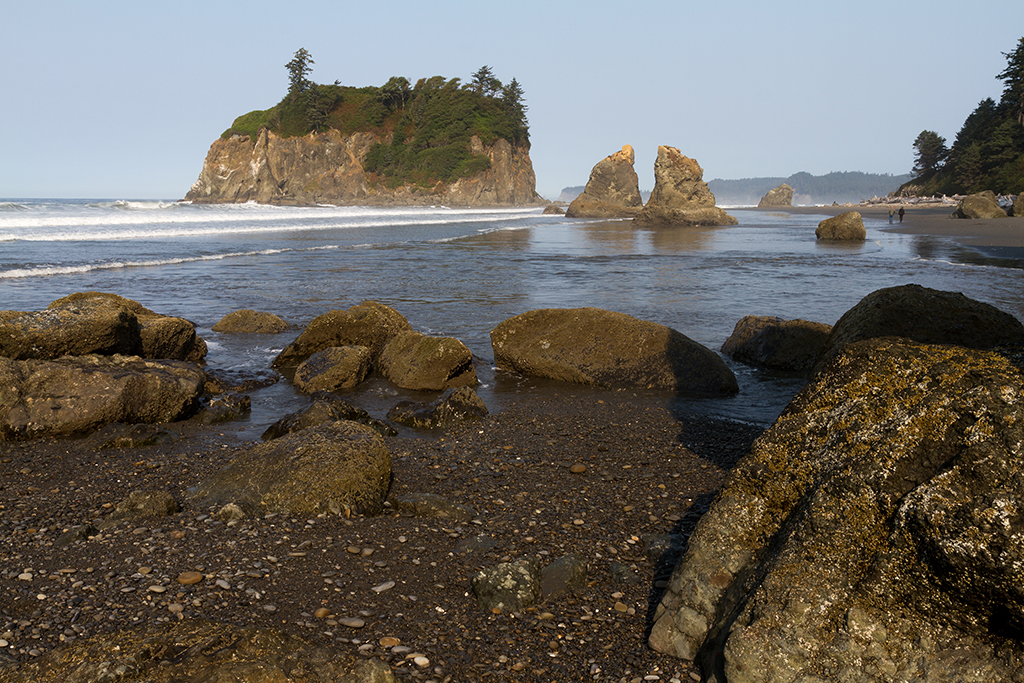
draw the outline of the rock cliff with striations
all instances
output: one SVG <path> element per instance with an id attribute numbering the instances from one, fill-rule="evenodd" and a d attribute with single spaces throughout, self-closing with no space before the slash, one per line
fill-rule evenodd
<path id="1" fill-rule="evenodd" d="M 667 146 L 659 146 L 655 167 L 655 187 L 648 202 L 634 219 L 635 224 L 647 226 L 674 225 L 706 225 L 710 226 L 735 225 L 737 220 L 715 205 L 715 197 L 703 179 L 703 170 L 695 160 L 681 154 L 678 149 Z"/>
<path id="2" fill-rule="evenodd" d="M 211 146 L 200 175 L 184 199 L 196 203 L 237 203 L 250 202 L 283 205 L 423 205 L 494 206 L 539 205 L 545 203 L 535 190 L 535 178 L 528 146 L 515 146 L 500 138 L 487 146 L 475 135 L 470 140 L 470 151 L 476 155 L 487 155 L 491 167 L 472 176 L 460 178 L 450 183 L 438 182 L 428 187 L 411 184 L 392 186 L 363 169 L 367 154 L 374 143 L 391 141 L 368 131 L 344 135 L 335 129 L 298 137 L 281 137 L 264 127 L 254 136 L 234 135 L 216 140 Z"/>
<path id="3" fill-rule="evenodd" d="M 584 192 L 573 200 L 564 214 L 568 217 L 593 218 L 615 218 L 632 217 L 642 209 L 643 203 L 639 189 L 638 177 L 634 169 L 634 149 L 629 145 L 625 145 L 621 150 L 607 157 L 594 166 Z"/>

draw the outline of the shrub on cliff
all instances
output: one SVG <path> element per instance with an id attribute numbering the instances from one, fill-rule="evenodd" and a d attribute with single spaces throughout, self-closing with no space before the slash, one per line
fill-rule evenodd
<path id="1" fill-rule="evenodd" d="M 237 118 L 221 136 L 243 135 L 253 138 L 265 127 L 281 137 L 296 137 L 333 128 L 346 135 L 358 132 L 372 132 L 380 137 L 366 156 L 364 169 L 391 186 L 412 183 L 428 186 L 439 181 L 447 182 L 474 175 L 490 167 L 489 157 L 472 151 L 471 137 L 476 136 L 486 145 L 502 138 L 515 145 L 529 145 L 529 138 L 523 89 L 516 79 L 503 86 L 486 66 L 474 74 L 471 84 L 461 85 L 459 78 L 449 79 L 438 76 L 420 80 L 410 89 L 408 80 L 401 76 L 392 77 L 383 86 L 358 88 L 338 85 L 322 85 L 309 81 L 301 88 L 294 86 L 295 74 L 293 64 L 289 69 L 292 86 L 282 101 L 270 109 L 250 112 Z M 487 88 L 479 81 L 484 71 Z M 312 60 L 306 52 L 306 61 L 311 64 Z"/>

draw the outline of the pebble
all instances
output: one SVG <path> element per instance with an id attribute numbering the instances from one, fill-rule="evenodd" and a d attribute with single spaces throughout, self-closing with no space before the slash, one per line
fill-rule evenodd
<path id="1" fill-rule="evenodd" d="M 352 617 L 344 618 L 338 619 L 338 623 L 343 626 L 354 629 L 359 629 L 365 627 L 365 622 L 363 619 Z"/>
<path id="2" fill-rule="evenodd" d="M 166 592 L 167 588 L 161 585 L 150 585 L 147 590 L 154 593 L 162 593 Z"/>
<path id="3" fill-rule="evenodd" d="M 413 662 L 420 668 L 425 668 L 430 665 L 430 660 L 426 657 L 421 655 L 413 658 Z"/>
<path id="4" fill-rule="evenodd" d="M 570 472 L 576 474 L 581 474 L 586 472 L 586 466 L 580 463 L 576 463 L 570 466 Z"/>
<path id="5" fill-rule="evenodd" d="M 398 637 L 384 636 L 378 641 L 381 647 L 388 648 L 392 648 L 396 646 L 400 645 L 401 641 Z"/>
<path id="6" fill-rule="evenodd" d="M 392 588 L 396 585 L 394 581 L 386 581 L 374 587 L 371 590 L 377 593 L 381 593 L 388 590 Z"/>
<path id="7" fill-rule="evenodd" d="M 329 616 L 331 612 L 328 608 L 323 607 L 318 609 L 314 612 L 314 617 L 321 619 L 325 618 Z"/>
<path id="8" fill-rule="evenodd" d="M 8 641 L 4 639 L 0 639 L 0 648 L 4 648 L 8 647 L 9 643 Z"/>
<path id="9" fill-rule="evenodd" d="M 180 574 L 177 579 L 178 583 L 185 585 L 191 585 L 200 582 L 203 578 L 203 574 L 195 571 L 188 571 Z"/>
<path id="10" fill-rule="evenodd" d="M 167 606 L 169 611 L 175 614 L 181 614 L 184 610 L 184 605 L 180 603 L 172 603 Z"/>
<path id="11" fill-rule="evenodd" d="M 619 612 L 624 613 L 628 611 L 628 607 L 624 603 L 617 601 L 614 605 L 615 611 Z"/>
<path id="12" fill-rule="evenodd" d="M 34 578 L 32 574 L 28 572 L 25 572 L 18 575 L 18 580 L 26 581 L 30 581 Z"/>
<path id="13" fill-rule="evenodd" d="M 216 586 L 224 590 L 230 590 L 231 586 L 226 580 L 222 579 L 217 579 L 215 583 Z"/>
<path id="14" fill-rule="evenodd" d="M 267 612 L 275 612 L 278 610 L 277 609 L 276 605 L 272 604 L 266 604 L 262 606 L 262 609 Z"/>

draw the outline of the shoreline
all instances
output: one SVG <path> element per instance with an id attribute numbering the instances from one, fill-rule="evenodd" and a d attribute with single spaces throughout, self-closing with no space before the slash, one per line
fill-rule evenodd
<path id="1" fill-rule="evenodd" d="M 901 204 L 894 202 L 892 206 L 897 207 L 902 206 L 906 212 L 902 223 L 896 222 L 892 227 L 883 227 L 883 231 L 904 234 L 950 237 L 963 246 L 1005 249 L 1024 249 L 1024 217 L 1012 217 L 992 219 L 959 219 L 950 217 L 955 206 L 928 206 Z M 764 208 L 752 207 L 746 210 L 800 214 L 821 214 L 833 216 L 850 211 L 858 211 L 863 217 L 881 220 L 887 220 L 889 204 L 849 206 L 804 206 Z"/>

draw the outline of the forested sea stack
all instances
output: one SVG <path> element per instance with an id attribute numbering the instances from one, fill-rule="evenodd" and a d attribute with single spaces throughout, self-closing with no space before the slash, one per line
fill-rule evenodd
<path id="1" fill-rule="evenodd" d="M 286 205 L 414 205 L 503 206 L 543 204 L 543 199 L 536 193 L 523 91 L 516 79 L 503 85 L 486 65 L 474 73 L 468 84 L 438 76 L 419 80 L 413 87 L 405 77 L 393 77 L 381 87 L 354 87 L 318 84 L 306 79 L 312 59 L 301 49 L 287 66 L 291 83 L 287 96 L 272 108 L 241 115 L 210 147 L 201 174 L 184 199 L 198 203 L 233 203 L 250 202 Z"/>

